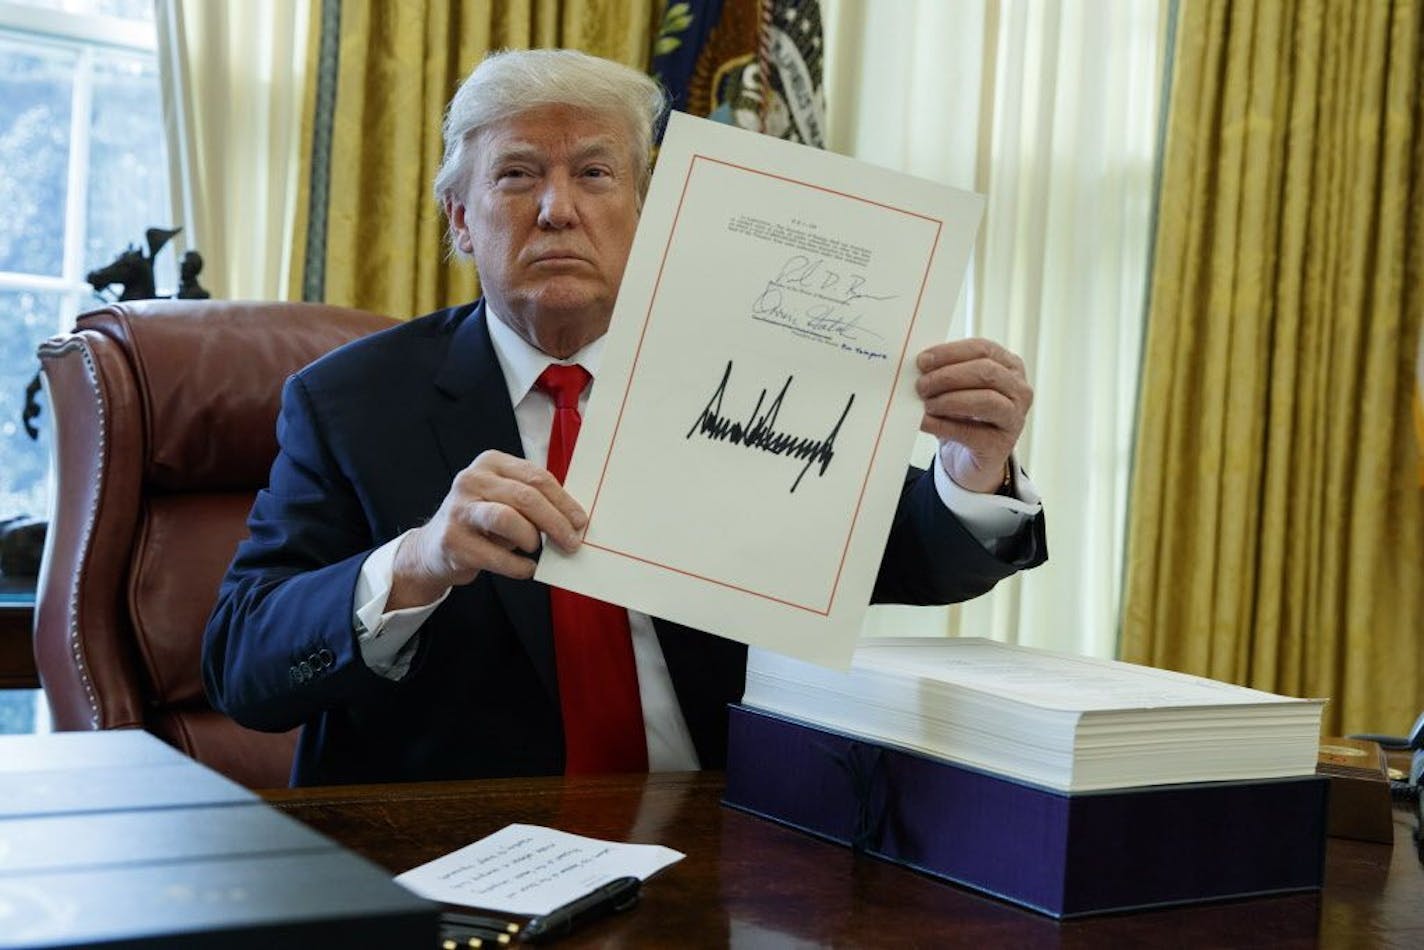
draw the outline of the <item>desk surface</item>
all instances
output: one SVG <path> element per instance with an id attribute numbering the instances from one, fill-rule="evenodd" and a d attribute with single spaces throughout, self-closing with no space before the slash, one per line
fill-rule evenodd
<path id="1" fill-rule="evenodd" d="M 1395 847 L 1330 839 L 1324 892 L 1162 910 L 1060 923 L 789 830 L 719 805 L 723 778 L 715 772 L 568 780 L 541 779 L 285 790 L 264 793 L 274 805 L 397 873 L 486 836 L 511 822 L 530 822 L 594 837 L 667 845 L 688 855 L 648 883 L 638 909 L 594 926 L 560 946 L 842 946 L 1025 947 L 1182 946 L 1240 947 L 1424 946 L 1424 869 L 1414 843 L 1414 812 L 1395 808 Z"/>

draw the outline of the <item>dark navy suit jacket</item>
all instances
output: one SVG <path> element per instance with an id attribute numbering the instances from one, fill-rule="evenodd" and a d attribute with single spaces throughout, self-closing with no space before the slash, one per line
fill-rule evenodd
<path id="1" fill-rule="evenodd" d="M 429 519 L 445 496 L 455 475 L 486 449 L 523 455 L 506 385 L 489 340 L 483 306 L 478 302 L 432 314 L 344 346 L 294 375 L 286 384 L 278 427 L 280 453 L 249 517 L 250 537 L 239 546 L 205 633 L 202 671 L 212 704 L 246 726 L 276 732 L 304 726 L 293 771 L 295 785 L 557 774 L 563 769 L 563 744 L 546 586 L 485 573 L 453 592 L 422 626 L 410 672 L 398 683 L 375 674 L 362 661 L 351 612 L 360 567 L 372 549 Z M 941 505 L 929 475 L 913 470 L 907 479 L 875 591 L 878 602 L 944 603 L 977 595 L 1017 569 L 1039 563 L 1045 555 L 1041 517 L 1006 561 L 990 556 Z M 739 699 L 744 683 L 745 646 L 655 619 L 672 682 L 703 767 L 716 768 L 725 763 L 726 703 Z"/>

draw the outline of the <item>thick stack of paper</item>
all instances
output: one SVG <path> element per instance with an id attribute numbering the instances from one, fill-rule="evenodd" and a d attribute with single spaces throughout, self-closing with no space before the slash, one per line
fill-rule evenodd
<path id="1" fill-rule="evenodd" d="M 1212 781 L 1239 781 L 1310 775 L 1315 769 L 1323 701 L 1290 698 L 1192 676 L 1133 665 L 1007 645 L 983 639 L 876 638 L 861 642 L 849 672 L 838 672 L 759 650 L 751 651 L 743 704 L 825 728 L 926 754 L 1053 790 L 1073 792 Z"/>

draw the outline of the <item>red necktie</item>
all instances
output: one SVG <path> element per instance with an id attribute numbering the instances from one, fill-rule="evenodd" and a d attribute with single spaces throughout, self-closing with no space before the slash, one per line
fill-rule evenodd
<path id="1" fill-rule="evenodd" d="M 626 609 L 570 591 L 550 587 L 550 600 L 566 752 L 566 775 L 647 771 L 646 738 Z M 535 385 L 554 399 L 555 409 L 547 462 L 547 469 L 563 484 L 581 422 L 577 400 L 591 377 L 581 366 L 551 364 L 541 375 Z"/>

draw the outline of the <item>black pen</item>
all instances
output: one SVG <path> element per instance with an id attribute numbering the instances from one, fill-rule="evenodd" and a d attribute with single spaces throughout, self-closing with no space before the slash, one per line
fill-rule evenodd
<path id="1" fill-rule="evenodd" d="M 590 893 L 548 913 L 534 918 L 523 929 L 519 936 L 523 942 L 537 943 L 565 935 L 580 925 L 598 917 L 627 909 L 637 902 L 640 894 L 641 880 L 635 876 L 620 877 L 600 887 Z"/>
<path id="2" fill-rule="evenodd" d="M 441 920 L 468 927 L 481 928 L 499 933 L 516 934 L 520 929 L 519 923 L 503 919 L 467 913 L 462 911 L 447 910 L 441 913 Z"/>

